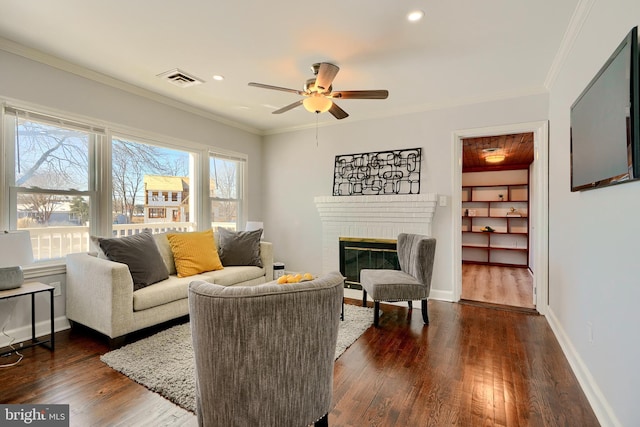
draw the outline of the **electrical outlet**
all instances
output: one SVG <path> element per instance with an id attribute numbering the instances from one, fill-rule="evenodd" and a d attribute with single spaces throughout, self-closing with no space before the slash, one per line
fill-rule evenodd
<path id="1" fill-rule="evenodd" d="M 53 292 L 54 297 L 56 296 L 60 296 L 62 295 L 61 290 L 61 283 L 59 282 L 53 282 L 49 285 L 54 287 L 54 294 Z"/>
<path id="2" fill-rule="evenodd" d="M 442 207 L 446 207 L 447 205 L 447 196 L 445 195 L 440 195 L 438 199 L 439 201 L 439 206 Z"/>
<path id="3" fill-rule="evenodd" d="M 587 322 L 587 326 L 588 340 L 590 344 L 593 344 L 594 339 L 593 332 L 593 326 L 591 322 Z"/>

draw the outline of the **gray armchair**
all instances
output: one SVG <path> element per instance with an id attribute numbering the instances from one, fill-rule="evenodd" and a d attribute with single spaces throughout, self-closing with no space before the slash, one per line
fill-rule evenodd
<path id="1" fill-rule="evenodd" d="M 289 426 L 302 427 L 314 423 L 318 426 L 327 426 L 332 397 L 334 358 L 342 305 L 344 279 L 340 273 L 335 272 L 308 282 L 280 285 L 273 282 L 251 287 L 224 287 L 202 281 L 193 281 L 189 287 L 189 308 L 196 369 L 196 401 L 198 425 L 203 426 Z"/>
<path id="2" fill-rule="evenodd" d="M 379 321 L 379 301 L 407 301 L 411 310 L 413 300 L 421 300 L 423 320 L 425 324 L 429 324 L 427 301 L 430 293 L 431 282 L 436 244 L 436 239 L 422 235 L 401 233 L 398 237 L 397 242 L 397 253 L 401 270 L 373 269 L 364 269 L 360 271 L 360 282 L 363 288 L 363 306 L 366 306 L 367 294 L 370 294 L 374 302 L 374 324 L 377 328 Z"/>

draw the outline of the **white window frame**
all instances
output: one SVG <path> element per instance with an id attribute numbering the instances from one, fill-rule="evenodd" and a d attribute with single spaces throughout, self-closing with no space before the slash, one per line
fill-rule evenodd
<path id="1" fill-rule="evenodd" d="M 189 183 L 191 196 L 189 202 L 190 218 L 189 222 L 193 223 L 195 228 L 199 230 L 204 230 L 202 224 L 206 225 L 206 221 L 202 221 L 201 218 L 209 218 L 206 216 L 202 216 L 205 212 L 203 209 L 205 199 L 201 197 L 192 197 L 201 192 L 203 177 L 208 176 L 202 172 L 203 168 L 201 163 L 208 162 L 206 152 L 190 143 L 183 141 L 176 141 L 160 135 L 145 135 L 140 132 L 130 131 L 121 131 L 115 130 L 110 132 L 108 140 L 109 150 L 111 150 L 113 139 L 126 140 L 131 142 L 145 144 L 168 149 L 186 152 L 190 154 L 189 159 Z M 109 202 L 110 212 L 113 211 L 112 200 L 112 190 L 111 151 L 109 151 Z M 162 193 L 157 197 L 163 197 Z M 208 192 L 208 179 L 207 181 L 207 189 Z"/>
<path id="2" fill-rule="evenodd" d="M 0 114 L 0 128 L 1 150 L 3 155 L 2 170 L 0 184 L 3 196 L 0 200 L 0 226 L 4 229 L 17 230 L 17 203 L 19 194 L 39 194 L 60 195 L 73 197 L 78 196 L 88 198 L 90 209 L 90 233 L 94 234 L 96 225 L 99 221 L 101 213 L 99 206 L 97 189 L 100 185 L 99 168 L 98 162 L 100 149 L 106 137 L 106 129 L 80 121 L 63 118 L 57 115 L 37 112 L 27 109 L 3 104 Z M 12 185 L 15 181 L 15 151 L 16 127 L 18 119 L 25 119 L 65 129 L 78 130 L 89 134 L 89 153 L 87 190 L 59 190 L 40 188 L 23 187 Z M 35 264 L 47 264 L 64 262 L 64 258 L 38 260 Z"/>
<path id="3" fill-rule="evenodd" d="M 47 122 L 53 125 L 67 126 L 99 135 L 92 145 L 89 187 L 88 191 L 70 191 L 65 194 L 89 197 L 90 209 L 90 230 L 90 235 L 108 236 L 112 235 L 112 138 L 118 138 L 191 153 L 189 168 L 190 172 L 191 202 L 190 211 L 192 215 L 190 219 L 196 229 L 201 231 L 211 228 L 211 200 L 209 188 L 209 161 L 212 156 L 238 161 L 243 165 L 238 176 L 238 216 L 236 226 L 239 230 L 244 229 L 248 213 L 247 185 L 248 179 L 248 155 L 223 149 L 151 132 L 143 131 L 91 118 L 5 98 L 0 100 L 0 192 L 0 229 L 9 229 L 17 227 L 17 218 L 11 212 L 17 209 L 17 189 L 11 190 L 8 183 L 13 181 L 15 170 L 14 160 L 15 126 L 7 126 L 6 116 L 17 110 L 33 115 L 33 120 Z M 34 278 L 46 275 L 64 273 L 64 259 L 57 259 L 50 262 L 41 262 L 24 270 L 26 278 Z M 9 136 L 7 128 L 14 128 Z M 12 207 L 11 200 L 16 200 Z M 37 192 L 44 192 L 38 188 Z"/>
<path id="4" fill-rule="evenodd" d="M 243 230 L 247 221 L 248 215 L 248 203 L 246 195 L 247 191 L 246 185 L 247 181 L 248 169 L 247 165 L 248 161 L 248 156 L 241 153 L 213 149 L 208 151 L 208 156 L 206 160 L 206 175 L 202 175 L 207 177 L 205 184 L 206 190 L 206 198 L 202 199 L 207 201 L 207 217 L 211 227 L 211 205 L 213 201 L 225 201 L 229 200 L 237 202 L 238 212 L 236 222 L 236 230 Z M 226 199 L 211 196 L 209 187 L 210 181 L 210 173 L 209 166 L 211 158 L 219 158 L 219 159 L 236 161 L 241 165 L 241 170 L 237 172 L 237 198 L 233 199 Z"/>

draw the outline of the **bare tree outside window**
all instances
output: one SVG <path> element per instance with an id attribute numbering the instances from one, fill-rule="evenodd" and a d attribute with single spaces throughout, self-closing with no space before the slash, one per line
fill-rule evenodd
<path id="1" fill-rule="evenodd" d="M 240 179 L 240 171 L 242 163 L 240 161 L 212 156 L 210 158 L 210 191 L 212 223 L 228 228 L 237 228 L 239 219 Z"/>
<path id="2" fill-rule="evenodd" d="M 15 186 L 20 187 L 36 187 L 61 190 L 88 190 L 88 174 L 89 164 L 88 160 L 89 142 L 89 135 L 83 132 L 61 128 L 25 120 L 19 120 L 16 137 Z"/>
<path id="3" fill-rule="evenodd" d="M 12 172 L 9 183 L 11 212 L 10 217 L 15 218 L 11 226 L 29 231 L 32 239 L 35 259 L 51 259 L 63 257 L 67 253 L 82 250 L 86 232 L 92 193 L 90 173 L 95 170 L 90 163 L 97 141 L 101 139 L 98 133 L 80 130 L 85 126 L 76 126 L 70 122 L 42 117 L 42 121 L 31 119 L 31 115 L 17 112 L 4 117 L 14 122 L 5 131 L 5 137 L 14 138 Z"/>

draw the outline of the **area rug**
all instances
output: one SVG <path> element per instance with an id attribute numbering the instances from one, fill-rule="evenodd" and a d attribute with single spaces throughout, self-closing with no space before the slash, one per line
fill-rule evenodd
<path id="1" fill-rule="evenodd" d="M 195 413 L 195 379 L 192 344 L 189 324 L 185 323 L 171 328 L 103 355 L 100 359 L 109 366 L 187 410 Z M 335 355 L 336 359 L 372 325 L 374 309 L 345 304 L 345 320 L 340 322 L 337 344 Z"/>

